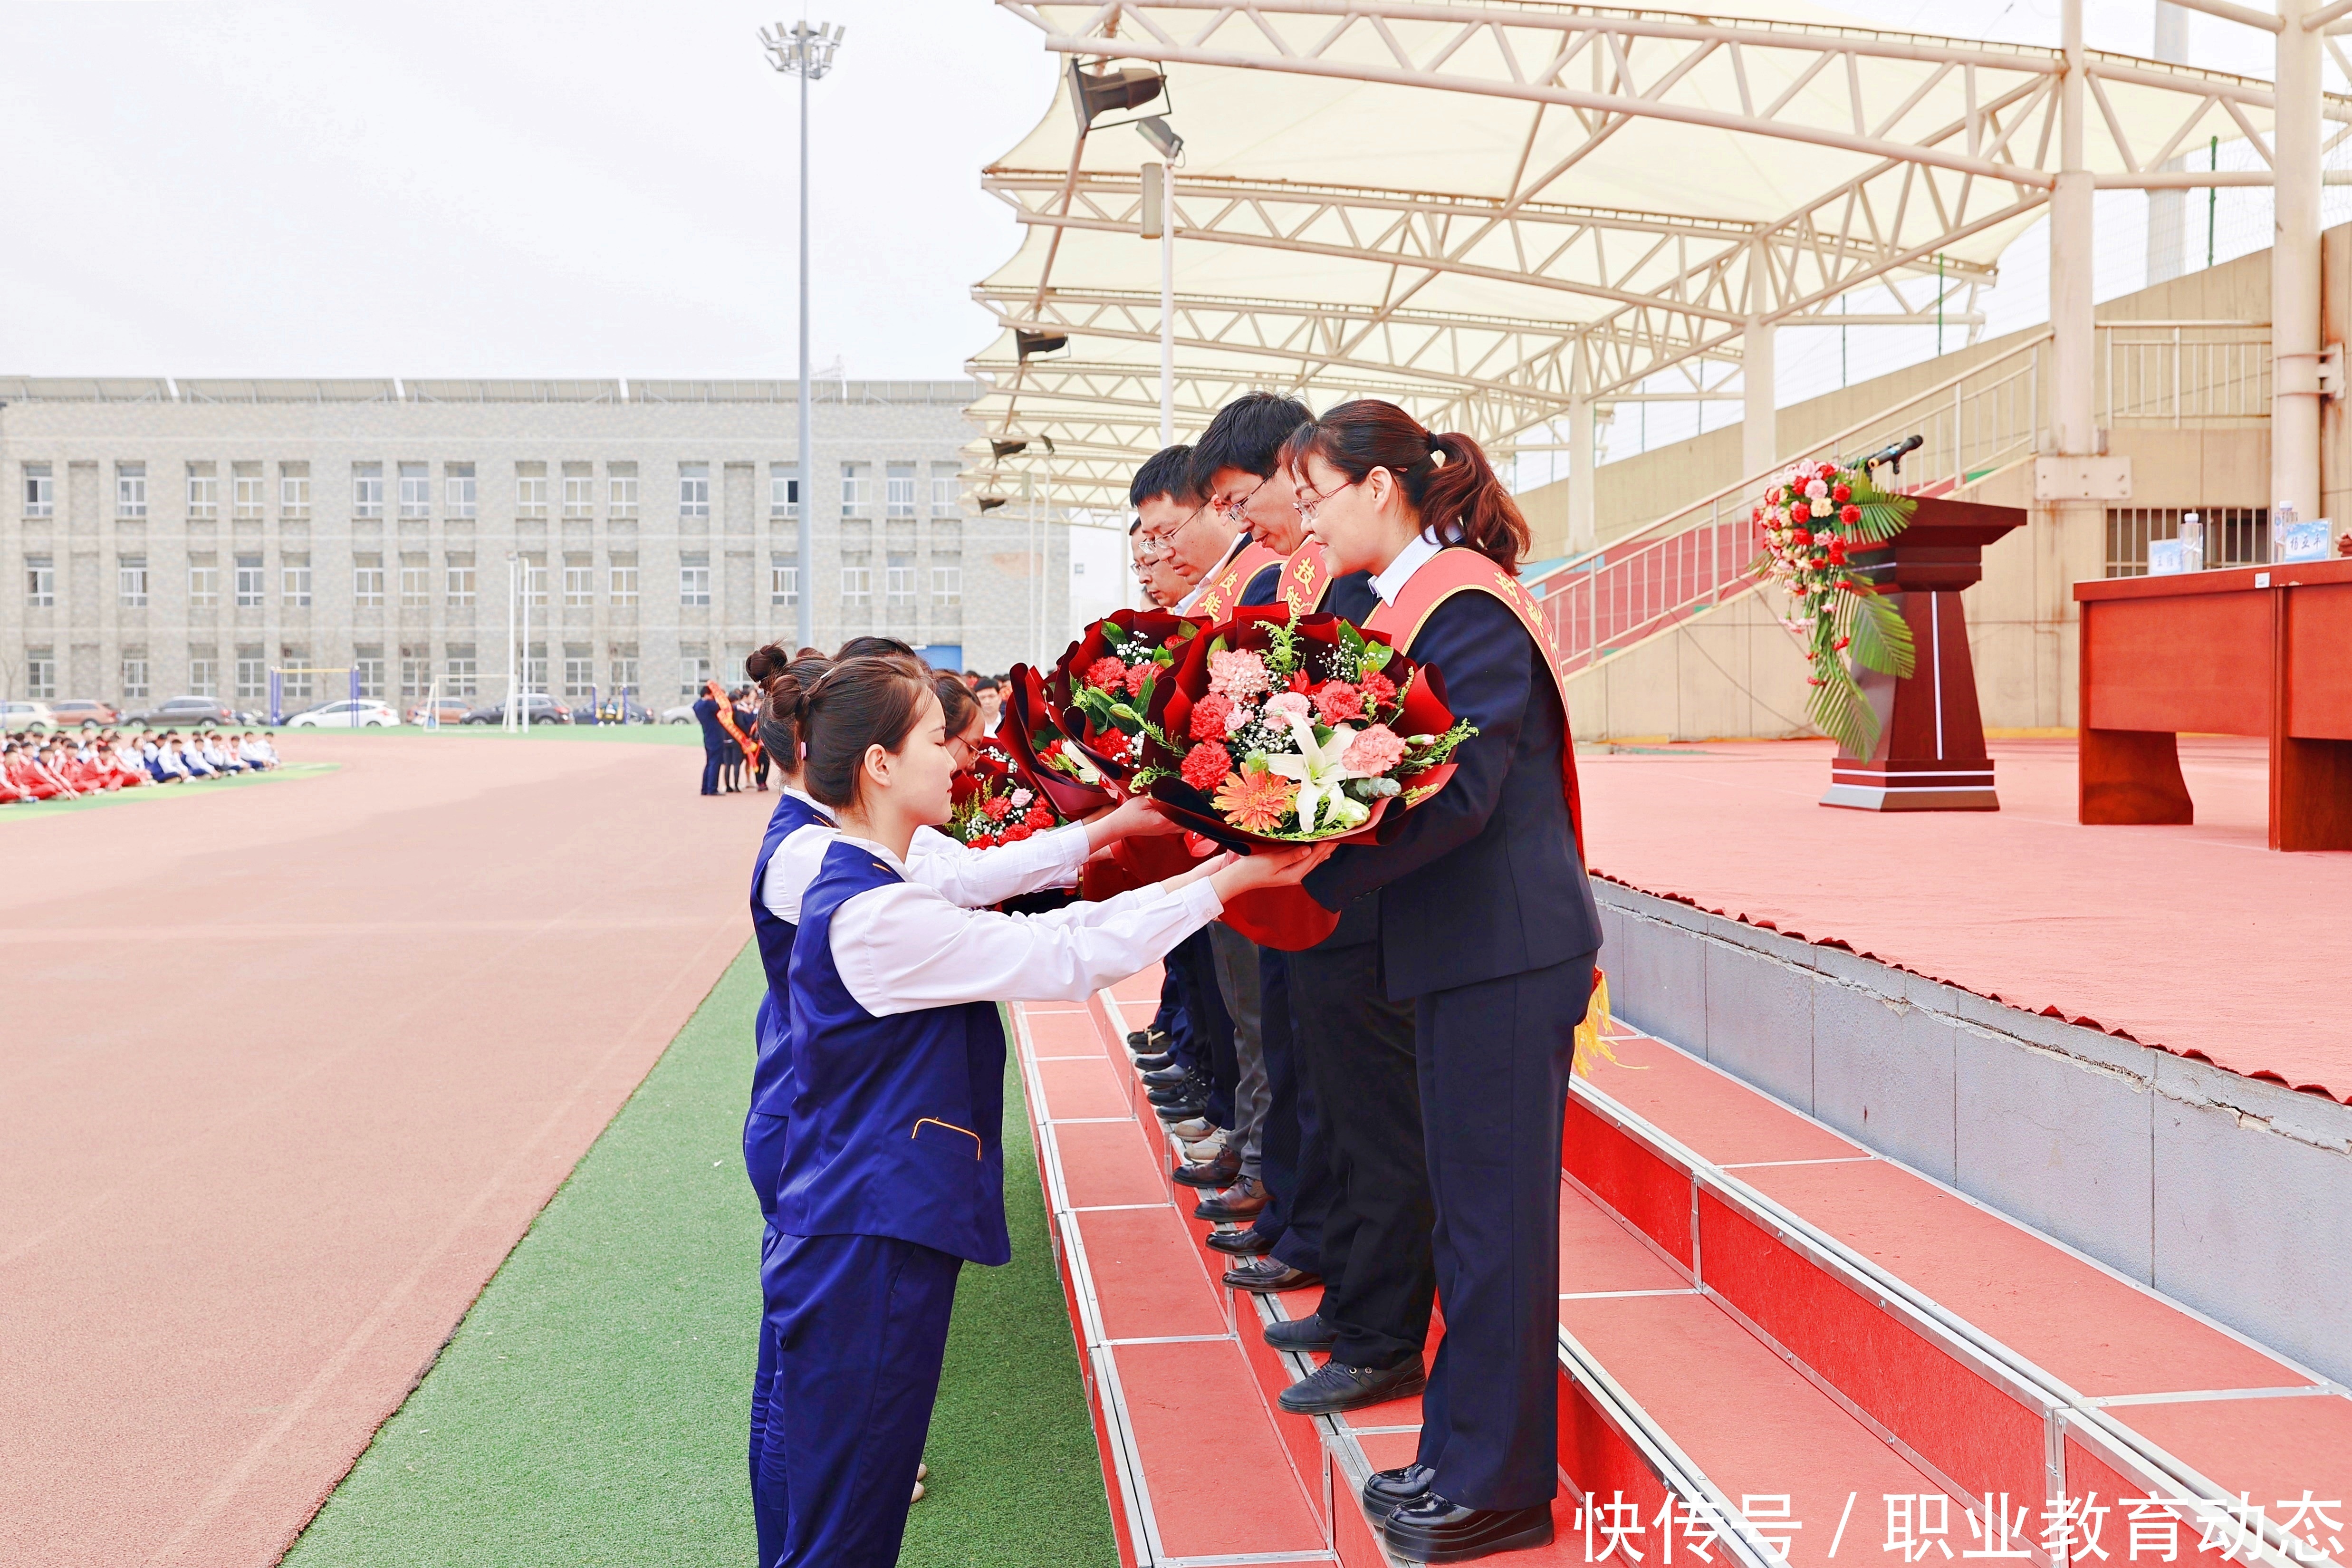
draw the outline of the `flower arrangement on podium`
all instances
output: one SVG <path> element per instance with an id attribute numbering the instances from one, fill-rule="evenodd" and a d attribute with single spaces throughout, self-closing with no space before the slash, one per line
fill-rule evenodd
<path id="1" fill-rule="evenodd" d="M 972 764 L 957 773 L 952 785 L 949 834 L 969 847 L 984 849 L 1021 841 L 1062 825 L 1066 820 L 1045 792 L 1035 787 L 1020 761 L 999 741 L 991 738 L 979 743 Z"/>
<path id="2" fill-rule="evenodd" d="M 1782 584 L 1795 610 L 1784 624 L 1803 640 L 1811 669 L 1810 713 L 1816 724 L 1853 756 L 1867 757 L 1874 747 L 1879 725 L 1852 666 L 1901 678 L 1912 675 L 1916 662 L 1912 637 L 1902 612 L 1882 594 L 1853 557 L 1882 547 L 1905 527 L 1915 506 L 1909 498 L 1878 489 L 1865 467 L 1843 467 L 1827 460 L 1792 464 L 1779 475 L 1751 512 L 1764 550 L 1749 570 L 1759 579 Z"/>

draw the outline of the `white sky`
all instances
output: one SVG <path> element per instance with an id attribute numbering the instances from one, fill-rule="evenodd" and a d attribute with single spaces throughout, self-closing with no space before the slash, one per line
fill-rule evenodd
<path id="1" fill-rule="evenodd" d="M 782 377 L 795 374 L 796 83 L 770 70 L 754 35 L 780 12 L 708 1 L 359 5 L 83 4 L 0 4 L 0 205 L 12 231 L 0 249 L 0 372 L 41 374 Z M 1014 224 L 978 186 L 978 167 L 1018 141 L 1050 103 L 1055 68 L 1031 27 L 983 0 L 820 0 L 813 16 L 850 27 L 834 73 L 815 87 L 815 359 L 860 378 L 951 377 L 992 333 L 967 289 L 1015 247 Z M 1846 8 L 1877 25 L 2055 44 L 2057 0 L 1856 0 Z M 2268 36 L 2192 14 L 2192 58 L 2267 76 Z M 2093 47 L 2145 54 L 2152 28 L 2147 0 L 2092 0 L 2086 32 Z"/>

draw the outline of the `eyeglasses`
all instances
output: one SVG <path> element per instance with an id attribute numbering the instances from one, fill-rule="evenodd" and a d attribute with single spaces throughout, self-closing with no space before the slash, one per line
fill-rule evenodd
<path id="1" fill-rule="evenodd" d="M 1244 521 L 1244 513 L 1249 502 L 1268 481 L 1264 479 L 1247 494 L 1227 503 L 1219 504 L 1213 501 L 1216 510 L 1229 521 L 1237 524 Z"/>
<path id="2" fill-rule="evenodd" d="M 1303 521 L 1312 522 L 1320 505 L 1347 489 L 1362 482 L 1361 479 L 1349 481 L 1325 493 L 1318 493 L 1311 489 L 1300 489 L 1296 494 L 1292 504 Z"/>

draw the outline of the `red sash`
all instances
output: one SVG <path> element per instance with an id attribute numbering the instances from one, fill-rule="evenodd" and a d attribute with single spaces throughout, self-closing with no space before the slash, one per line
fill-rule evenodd
<path id="1" fill-rule="evenodd" d="M 1317 612 L 1333 579 L 1325 560 L 1323 547 L 1310 538 L 1284 561 L 1277 589 L 1277 601 L 1288 606 L 1295 617 Z"/>
<path id="2" fill-rule="evenodd" d="M 1252 578 L 1265 566 L 1284 562 L 1284 556 L 1253 539 L 1209 580 L 1208 584 L 1186 615 L 1205 619 L 1213 625 L 1229 617 Z"/>
<path id="3" fill-rule="evenodd" d="M 1563 717 L 1563 782 L 1580 859 L 1583 856 L 1580 802 L 1569 714 L 1566 665 L 1550 640 L 1536 602 L 1517 579 L 1480 552 L 1464 546 L 1444 547 L 1416 569 L 1392 603 L 1381 601 L 1362 628 L 1388 633 L 1393 644 L 1411 656 L 1412 644 L 1430 616 L 1444 601 L 1461 592 L 1485 592 L 1509 605 L 1545 656 L 1556 680 Z"/>

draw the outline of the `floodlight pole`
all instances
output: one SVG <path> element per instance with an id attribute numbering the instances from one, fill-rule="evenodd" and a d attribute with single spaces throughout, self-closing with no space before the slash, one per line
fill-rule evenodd
<path id="1" fill-rule="evenodd" d="M 501 722 L 502 731 L 512 731 L 517 702 L 516 645 L 516 601 L 518 590 L 518 552 L 509 552 L 507 557 L 509 564 L 509 593 L 505 631 L 508 648 L 508 690 Z"/>
<path id="2" fill-rule="evenodd" d="M 1163 163 L 1160 225 L 1160 439 L 1162 449 L 1174 444 L 1173 399 L 1174 348 L 1173 292 L 1175 163 L 1171 158 Z"/>
<path id="3" fill-rule="evenodd" d="M 814 452 L 810 327 L 809 83 L 826 74 L 846 30 L 828 24 L 811 26 L 804 18 L 787 28 L 782 22 L 761 35 L 774 69 L 800 78 L 798 460 L 796 525 L 795 637 L 798 647 L 813 647 L 813 552 Z"/>
<path id="4" fill-rule="evenodd" d="M 2274 509 L 2292 508 L 2296 518 L 2305 521 L 2323 516 L 2320 451 L 2321 356 L 2322 31 L 2310 24 L 2322 20 L 2322 9 L 2311 0 L 2280 0 L 2275 68 L 2276 115 L 2272 137 L 2275 212 L 2272 277 L 2273 384 L 2271 501 Z"/>

